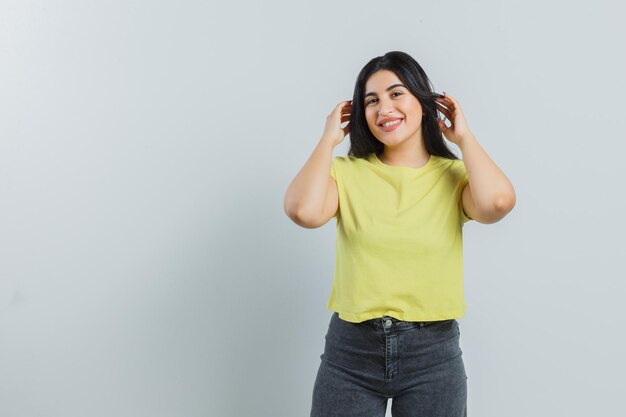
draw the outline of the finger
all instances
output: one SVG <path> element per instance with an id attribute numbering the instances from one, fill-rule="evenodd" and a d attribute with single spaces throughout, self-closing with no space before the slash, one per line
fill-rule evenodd
<path id="1" fill-rule="evenodd" d="M 452 119 L 461 113 L 462 116 L 463 112 L 460 105 L 459 105 L 457 101 L 451 98 L 448 102 L 444 103 L 447 109 L 450 113 L 452 117 L 450 120 L 454 120 Z M 443 104 L 438 102 L 435 103 L 443 107 Z M 441 110 L 441 107 L 438 107 L 439 110 Z"/>
<path id="2" fill-rule="evenodd" d="M 450 119 L 452 119 L 454 116 L 454 112 L 450 111 L 450 110 L 443 107 L 437 107 L 437 110 L 444 116 Z"/>
<path id="3" fill-rule="evenodd" d="M 446 93 L 445 98 L 449 100 L 449 102 L 453 104 L 454 105 L 458 105 L 458 101 L 452 96 L 451 97 L 448 93 L 447 95 Z"/>
<path id="4" fill-rule="evenodd" d="M 350 124 L 348 123 L 347 125 L 342 128 L 343 132 L 344 132 L 344 136 L 348 134 L 350 131 Z"/>
<path id="5" fill-rule="evenodd" d="M 441 98 L 441 99 L 452 102 L 455 101 L 454 97 L 449 94 L 444 92 L 442 97 Z"/>
<path id="6" fill-rule="evenodd" d="M 447 118 L 451 120 L 453 119 L 452 112 L 448 109 L 442 106 L 438 106 L 440 107 L 437 107 L 437 110 L 444 114 Z"/>
<path id="7" fill-rule="evenodd" d="M 436 107 L 439 108 L 451 109 L 454 106 L 450 103 L 444 103 L 446 104 L 439 102 L 435 102 L 435 104 L 440 107 Z"/>
<path id="8" fill-rule="evenodd" d="M 339 103 L 338 103 L 335 108 L 334 110 L 336 111 L 340 111 L 344 108 L 343 107 L 349 104 L 348 101 L 343 101 Z"/>
<path id="9" fill-rule="evenodd" d="M 454 103 L 448 100 L 444 99 L 436 99 L 435 102 L 436 105 L 442 106 L 446 108 L 450 109 L 454 107 Z M 438 106 L 437 108 L 439 108 Z"/>
<path id="10" fill-rule="evenodd" d="M 442 104 L 446 106 L 446 107 L 450 107 L 454 106 L 454 102 L 448 97 L 444 97 L 446 98 L 441 98 L 435 99 L 435 102 L 438 104 Z"/>

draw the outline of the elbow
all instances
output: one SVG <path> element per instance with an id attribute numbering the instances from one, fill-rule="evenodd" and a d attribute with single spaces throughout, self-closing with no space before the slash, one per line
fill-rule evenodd
<path id="1" fill-rule="evenodd" d="M 514 208 L 515 204 L 515 197 L 514 195 L 511 197 L 503 198 L 499 200 L 495 205 L 494 209 L 492 210 L 487 223 L 495 223 L 501 220 Z"/>
<path id="2" fill-rule="evenodd" d="M 301 210 L 299 206 L 296 201 L 287 194 L 286 194 L 283 201 L 283 210 L 286 215 L 293 221 L 297 223 L 297 221 L 300 217 L 301 213 Z"/>
<path id="3" fill-rule="evenodd" d="M 315 229 L 320 227 L 324 224 L 317 221 L 315 221 L 301 215 L 293 215 L 295 216 L 290 216 L 291 220 L 296 224 L 301 227 L 308 229 Z"/>
<path id="4" fill-rule="evenodd" d="M 515 199 L 513 195 L 513 198 L 502 198 L 498 200 L 494 203 L 488 208 L 484 208 L 477 211 L 474 215 L 473 219 L 480 223 L 487 224 L 491 224 L 496 223 L 503 219 L 513 208 L 515 204 Z"/>
<path id="5" fill-rule="evenodd" d="M 514 208 L 516 201 L 516 196 L 513 191 L 511 194 L 504 196 L 497 200 L 495 207 L 495 212 L 507 214 Z"/>
<path id="6" fill-rule="evenodd" d="M 289 218 L 293 220 L 297 215 L 297 208 L 293 205 L 288 203 L 286 197 L 283 203 L 283 208 L 284 212 Z"/>
<path id="7" fill-rule="evenodd" d="M 323 225 L 318 222 L 312 219 L 312 217 L 296 207 L 285 206 L 284 209 L 286 215 L 296 224 L 301 227 L 309 229 L 314 229 Z"/>

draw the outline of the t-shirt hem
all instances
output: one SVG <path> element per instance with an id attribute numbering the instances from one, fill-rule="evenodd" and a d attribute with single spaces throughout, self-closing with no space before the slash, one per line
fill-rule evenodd
<path id="1" fill-rule="evenodd" d="M 342 320 L 357 323 L 368 320 L 385 316 L 389 316 L 404 321 L 436 321 L 454 319 L 465 316 L 466 308 L 451 310 L 446 312 L 432 313 L 397 312 L 396 311 L 378 312 L 356 313 L 342 311 L 330 305 L 327 310 L 337 312 Z"/>

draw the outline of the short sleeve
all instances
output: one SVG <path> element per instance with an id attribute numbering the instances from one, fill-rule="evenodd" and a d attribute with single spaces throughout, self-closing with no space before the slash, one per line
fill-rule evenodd
<path id="1" fill-rule="evenodd" d="M 462 223 L 463 224 L 473 219 L 467 215 L 463 209 L 462 199 L 462 195 L 464 187 L 469 183 L 469 177 L 468 177 L 464 163 L 462 161 L 458 164 L 459 168 L 460 178 L 458 187 L 457 200 L 458 208 L 460 215 Z"/>
<path id="2" fill-rule="evenodd" d="M 330 175 L 335 181 L 336 183 L 337 179 L 336 170 L 337 165 L 336 162 L 339 157 L 339 156 L 333 158 L 331 164 Z M 339 210 L 339 208 L 333 217 L 333 218 L 338 219 Z M 340 191 L 340 189 L 338 185 L 337 186 L 338 194 Z"/>
<path id="3" fill-rule="evenodd" d="M 335 163 L 336 157 L 332 159 L 331 165 L 330 176 L 336 181 Z"/>

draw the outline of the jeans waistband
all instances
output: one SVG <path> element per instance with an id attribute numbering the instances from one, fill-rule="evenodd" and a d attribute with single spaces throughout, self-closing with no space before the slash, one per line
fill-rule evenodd
<path id="1" fill-rule="evenodd" d="M 453 321 L 454 319 L 443 320 L 439 321 L 403 321 L 391 316 L 383 316 L 383 317 L 367 320 L 359 323 L 362 325 L 376 329 L 386 329 L 388 330 L 394 328 L 409 328 L 422 327 L 430 325 L 434 323 L 443 323 L 447 321 Z"/>

